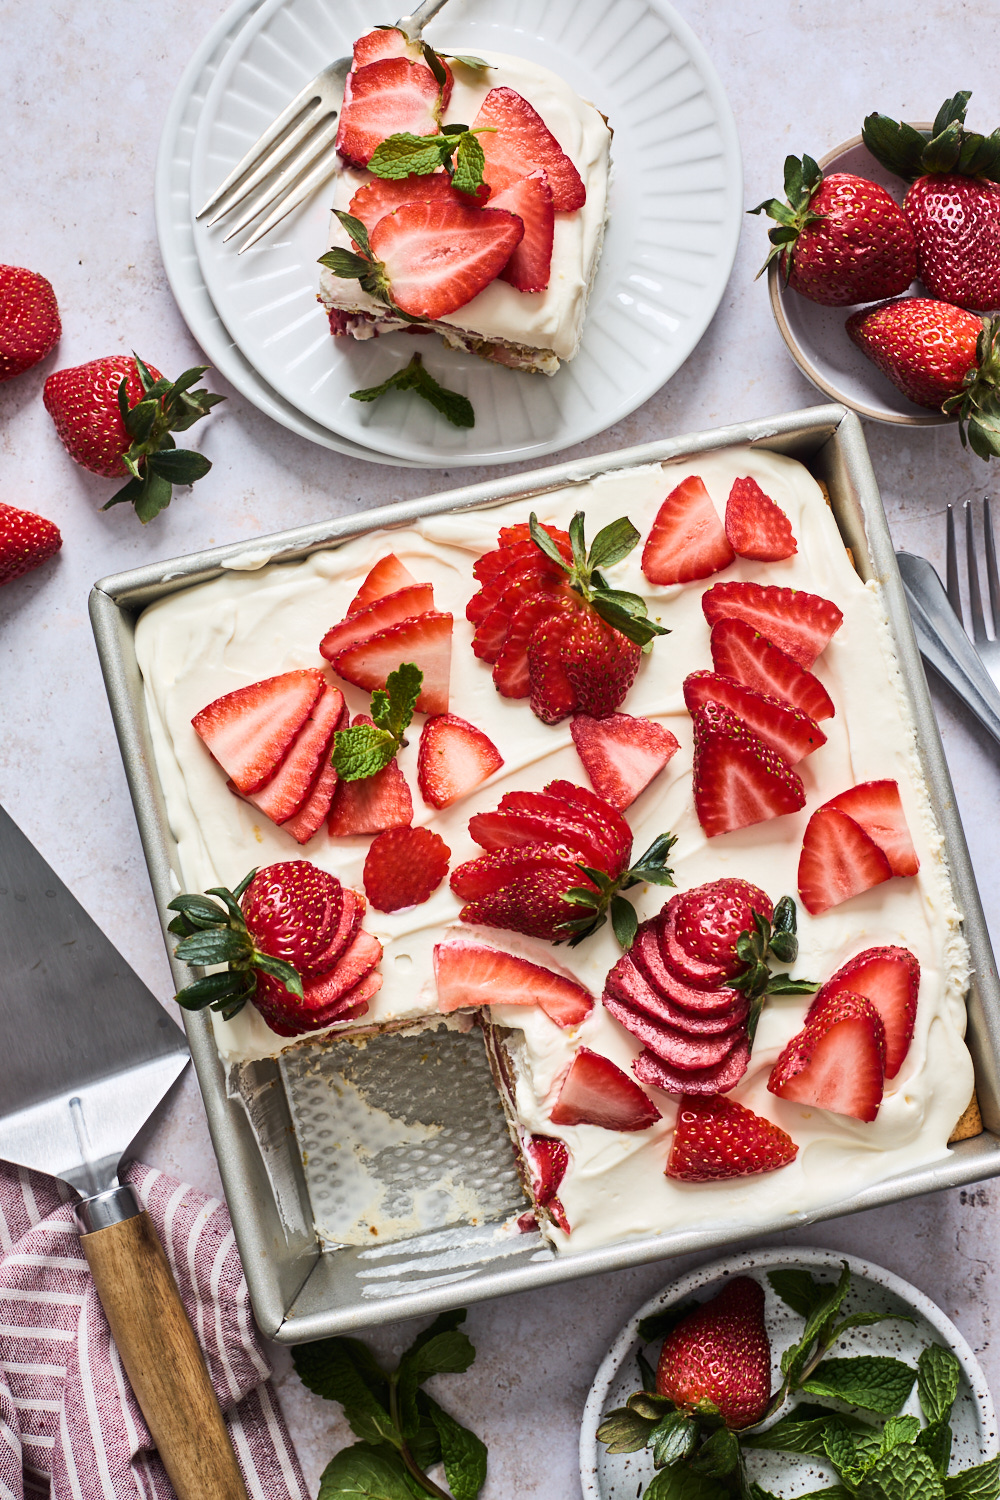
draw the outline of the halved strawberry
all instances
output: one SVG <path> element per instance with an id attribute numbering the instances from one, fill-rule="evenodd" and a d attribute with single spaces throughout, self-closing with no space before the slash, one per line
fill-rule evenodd
<path id="1" fill-rule="evenodd" d="M 314 836 L 328 816 L 339 778 L 330 753 L 331 745 L 324 757 L 323 763 L 306 799 L 298 811 L 282 825 L 284 831 L 288 833 L 301 845 Z M 350 720 L 349 710 L 345 701 L 333 732 L 348 727 Z"/>
<path id="2" fill-rule="evenodd" d="M 391 828 L 411 825 L 413 813 L 411 793 L 396 759 L 367 779 L 338 782 L 329 817 L 329 833 L 335 837 L 379 833 Z M 351 725 L 374 723 L 368 715 L 355 715 Z"/>
<path id="3" fill-rule="evenodd" d="M 336 149 L 348 164 L 365 167 L 378 145 L 392 134 L 435 135 L 439 133 L 441 90 L 429 68 L 424 64 L 396 55 L 379 59 L 352 70 L 348 77 L 336 140 Z"/>
<path id="4" fill-rule="evenodd" d="M 466 618 L 477 627 L 483 624 L 494 610 L 508 601 L 506 611 L 508 616 L 512 615 L 518 602 L 531 591 L 520 588 L 523 583 L 537 580 L 537 588 L 546 591 L 550 584 L 565 585 L 566 574 L 531 542 L 529 552 L 519 544 L 510 560 L 493 573 L 469 602 L 466 608 Z M 488 554 L 496 558 L 500 553 Z"/>
<path id="5" fill-rule="evenodd" d="M 740 992 L 732 991 L 732 1007 L 718 1013 L 683 1008 L 674 1002 L 668 986 L 660 987 L 645 961 L 651 956 L 656 960 L 658 973 L 667 974 L 673 985 L 681 984 L 665 968 L 660 957 L 655 933 L 640 934 L 629 953 L 619 960 L 606 977 L 604 996 L 620 1001 L 631 1010 L 641 1013 L 678 1031 L 694 1036 L 716 1036 L 734 1031 L 746 1018 L 750 1004 Z M 647 939 L 647 951 L 640 954 L 639 945 L 643 936 Z"/>
<path id="6" fill-rule="evenodd" d="M 750 476 L 735 479 L 727 503 L 725 525 L 726 535 L 734 552 L 740 556 L 763 561 L 778 561 L 797 553 L 797 546 L 787 516 Z"/>
<path id="7" fill-rule="evenodd" d="M 573 851 L 576 859 L 593 868 L 604 868 L 609 862 L 607 848 L 583 819 L 572 819 L 568 810 L 549 816 L 505 806 L 506 797 L 497 810 L 474 815 L 469 822 L 469 835 L 487 851 L 543 845 L 551 846 L 564 845 Z M 543 794 L 523 794 L 529 796 Z"/>
<path id="8" fill-rule="evenodd" d="M 212 702 L 194 716 L 192 725 L 222 767 L 243 794 L 255 791 L 274 773 L 325 686 L 322 672 L 317 669 L 299 669 L 234 690 Z"/>
<path id="9" fill-rule="evenodd" d="M 741 618 L 723 618 L 713 625 L 711 633 L 711 649 L 715 672 L 743 683 L 753 689 L 786 702 L 815 721 L 835 716 L 834 704 L 820 680 Z"/>
<path id="10" fill-rule="evenodd" d="M 709 626 L 724 618 L 740 618 L 789 655 L 805 669 L 809 669 L 842 624 L 843 616 L 838 606 L 823 597 L 790 588 L 742 581 L 715 584 L 702 596 L 702 607 Z"/>
<path id="11" fill-rule="evenodd" d="M 801 900 L 811 914 L 816 915 L 848 900 L 891 878 L 892 870 L 884 853 L 852 817 L 828 804 L 814 812 L 806 828 L 798 868 L 798 887 Z"/>
<path id="12" fill-rule="evenodd" d="M 880 1015 L 885 1029 L 885 1077 L 890 1080 L 896 1076 L 907 1054 L 912 1038 L 916 1015 L 920 976 L 920 963 L 909 950 L 899 947 L 885 946 L 866 949 L 848 961 L 817 993 L 806 1016 L 806 1025 L 811 1024 L 827 1004 L 841 993 L 848 992 L 869 999 Z"/>
<path id="13" fill-rule="evenodd" d="M 493 681 L 499 693 L 507 698 L 525 698 L 530 695 L 531 685 L 528 655 L 528 644 L 535 631 L 550 614 L 552 594 L 558 591 L 553 587 L 546 592 L 534 593 L 517 606 L 510 620 L 505 637 L 494 662 Z"/>
<path id="14" fill-rule="evenodd" d="M 732 563 L 735 555 L 704 483 L 699 476 L 689 476 L 673 489 L 661 505 L 646 542 L 642 557 L 642 571 L 651 583 L 662 585 L 687 582 L 707 577 Z"/>
<path id="15" fill-rule="evenodd" d="M 422 730 L 418 755 L 418 785 L 424 801 L 438 809 L 446 808 L 471 792 L 504 764 L 503 759 L 488 736 L 469 722 L 455 715 L 445 714 L 429 717 Z"/>
<path id="16" fill-rule="evenodd" d="M 447 713 L 449 704 L 449 689 L 453 618 L 451 614 L 432 611 L 402 621 L 346 648 L 332 660 L 333 670 L 342 678 L 370 692 L 385 687 L 387 675 L 404 662 L 415 663 L 423 673 L 423 685 L 415 707 L 418 711 L 430 714 Z"/>
<path id="17" fill-rule="evenodd" d="M 374 178 L 355 193 L 349 204 L 349 213 L 360 220 L 371 233 L 379 221 L 405 203 L 443 201 L 468 205 L 470 198 L 459 193 L 452 185 L 450 177 L 443 171 L 422 175 L 413 175 L 399 179 Z"/>
<path id="18" fill-rule="evenodd" d="M 784 1099 L 870 1122 L 876 1118 L 882 1100 L 885 1053 L 885 1033 L 881 1017 L 869 999 L 847 992 L 832 997 L 809 1023 L 787 1045 L 775 1063 L 768 1082 L 768 1090 Z"/>
<path id="19" fill-rule="evenodd" d="M 591 789 L 563 780 L 557 780 L 547 784 L 546 794 L 556 797 L 569 804 L 570 814 L 576 809 L 587 818 L 609 851 L 609 861 L 602 867 L 615 877 L 627 867 L 632 851 L 632 830 L 626 819 Z"/>
<path id="20" fill-rule="evenodd" d="M 670 1154 L 665 1171 L 668 1178 L 693 1182 L 724 1180 L 775 1171 L 790 1163 L 798 1155 L 798 1147 L 786 1132 L 736 1101 L 710 1095 L 683 1097 L 680 1103 Z"/>
<path id="21" fill-rule="evenodd" d="M 490 127 L 477 136 L 486 157 L 485 176 L 494 192 L 502 191 L 538 168 L 544 169 L 552 196 L 553 208 L 558 211 L 574 211 L 586 203 L 586 190 L 578 171 L 531 104 L 513 89 L 502 85 L 488 93 L 472 125 L 473 129 Z"/>
<path id="22" fill-rule="evenodd" d="M 693 1033 L 677 1029 L 624 1002 L 607 989 L 602 1000 L 605 1007 L 618 1023 L 641 1042 L 643 1046 L 676 1070 L 684 1072 L 716 1068 L 726 1059 L 743 1038 L 745 1030 L 737 1023 L 727 1032 L 715 1034 Z"/>
<path id="23" fill-rule="evenodd" d="M 416 583 L 381 597 L 355 610 L 327 632 L 319 646 L 320 654 L 330 661 L 350 646 L 396 624 L 434 611 L 433 587 L 429 584 Z"/>
<path id="24" fill-rule="evenodd" d="M 373 256 L 384 266 L 395 304 L 412 317 L 433 320 L 444 318 L 468 303 L 499 274 L 524 236 L 522 221 L 507 212 L 446 201 L 404 204 L 377 224 L 369 239 Z"/>
<path id="25" fill-rule="evenodd" d="M 329 759 L 333 736 L 344 710 L 343 693 L 331 686 L 325 686 L 273 776 L 256 791 L 248 794 L 248 800 L 276 824 L 283 824 L 301 810 L 309 797 L 322 764 Z"/>
<path id="26" fill-rule="evenodd" d="M 597 794 L 620 812 L 628 808 L 662 770 L 679 748 L 679 742 L 671 731 L 649 719 L 616 713 L 599 720 L 587 714 L 576 714 L 571 723 L 571 732 L 578 754 Z"/>
<path id="27" fill-rule="evenodd" d="M 790 765 L 794 765 L 826 742 L 826 736 L 815 721 L 786 701 L 756 690 L 743 683 L 717 673 L 697 670 L 686 678 L 683 687 L 685 703 L 689 711 L 709 701 L 723 704 L 748 726 L 750 730 L 771 747 Z"/>
<path id="28" fill-rule="evenodd" d="M 635 678 L 642 656 L 641 647 L 605 622 L 592 607 L 579 610 L 561 639 L 559 650 L 560 661 L 567 680 L 576 695 L 576 708 L 598 720 L 606 718 L 616 710 L 624 700 Z M 529 647 L 529 674 L 531 665 L 531 653 Z"/>
<path id="29" fill-rule="evenodd" d="M 554 1138 L 531 1134 L 524 1143 L 524 1154 L 531 1173 L 531 1188 L 536 1206 L 546 1210 L 554 1223 L 566 1233 L 570 1233 L 570 1225 L 557 1193 L 569 1164 L 569 1154 L 565 1143 Z"/>
<path id="30" fill-rule="evenodd" d="M 572 978 L 485 944 L 463 939 L 450 939 L 434 946 L 434 967 L 439 1011 L 450 1012 L 461 1008 L 488 1005 L 537 1005 L 558 1025 L 565 1028 L 580 1025 L 593 1009 L 593 997 Z"/>
<path id="31" fill-rule="evenodd" d="M 549 1116 L 553 1123 L 566 1126 L 588 1124 L 611 1130 L 627 1132 L 646 1130 L 662 1116 L 643 1091 L 607 1058 L 585 1047 L 580 1047 L 562 1084 L 558 1098 Z"/>
<path id="32" fill-rule="evenodd" d="M 355 41 L 352 62 L 355 71 L 366 65 L 385 58 L 404 57 L 414 62 L 423 60 L 420 40 L 412 40 L 396 27 L 383 26 L 375 29 Z"/>
<path id="33" fill-rule="evenodd" d="M 370 570 L 356 596 L 348 608 L 347 614 L 352 615 L 381 598 L 405 588 L 416 585 L 417 581 L 395 555 L 390 553 L 379 560 Z"/>
<path id="34" fill-rule="evenodd" d="M 501 191 L 492 193 L 488 202 L 492 208 L 506 210 L 520 219 L 524 226 L 524 236 L 499 276 L 521 292 L 542 292 L 549 286 L 554 233 L 553 195 L 544 170 L 538 170 Z"/>
<path id="35" fill-rule="evenodd" d="M 677 1069 L 649 1049 L 645 1049 L 633 1063 L 633 1072 L 640 1082 L 672 1094 L 695 1094 L 702 1095 L 727 1093 L 737 1086 L 747 1072 L 750 1056 L 750 1047 L 745 1037 L 741 1037 L 731 1051 L 716 1066 L 695 1070 Z"/>
<path id="36" fill-rule="evenodd" d="M 802 781 L 777 753 L 722 704 L 711 701 L 696 707 L 692 714 L 695 732 L 693 788 L 696 811 L 705 834 L 710 838 L 802 809 L 806 800 Z"/>
<path id="37" fill-rule="evenodd" d="M 897 782 L 893 779 L 860 783 L 829 800 L 827 804 L 850 816 L 879 847 L 887 858 L 893 875 L 906 877 L 916 875 L 920 866 L 903 810 Z"/>
<path id="38" fill-rule="evenodd" d="M 447 875 L 451 852 L 439 835 L 428 828 L 395 827 L 381 833 L 371 842 L 364 865 L 363 880 L 368 900 L 374 908 L 389 913 L 422 904 L 428 900 Z"/>

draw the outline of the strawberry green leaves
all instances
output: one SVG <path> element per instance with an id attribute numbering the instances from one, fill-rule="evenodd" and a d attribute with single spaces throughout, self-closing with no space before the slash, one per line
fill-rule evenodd
<path id="1" fill-rule="evenodd" d="M 117 393 L 119 412 L 131 444 L 121 458 L 132 477 L 102 508 L 106 510 L 119 503 L 132 503 L 140 520 L 145 525 L 170 504 L 173 484 L 191 485 L 210 471 L 211 462 L 197 451 L 177 449 L 171 433 L 185 431 L 210 412 L 211 408 L 226 398 L 203 389 L 192 389 L 209 367 L 192 367 L 173 382 L 164 378 L 156 379 L 141 358 L 134 356 L 144 395 L 136 405 L 129 408 L 126 377 L 121 378 Z"/>
<path id="2" fill-rule="evenodd" d="M 821 988 L 817 982 L 804 979 L 793 979 L 786 974 L 772 974 L 768 959 L 773 958 L 780 963 L 790 965 L 796 961 L 798 952 L 796 904 L 791 896 L 784 896 L 778 901 L 771 923 L 755 910 L 754 915 L 754 930 L 741 932 L 736 944 L 737 956 L 747 965 L 742 974 L 729 981 L 730 987 L 743 991 L 751 1001 L 748 1023 L 748 1038 L 751 1049 L 765 998 L 770 995 L 810 994 Z"/>
<path id="3" fill-rule="evenodd" d="M 965 130 L 965 116 L 971 92 L 963 90 L 946 100 L 938 111 L 929 136 L 907 124 L 875 112 L 865 118 L 862 131 L 862 141 L 880 163 L 890 171 L 910 182 L 927 173 L 957 173 L 1000 182 L 1000 129 L 987 136 Z"/>
<path id="4" fill-rule="evenodd" d="M 969 447 L 984 461 L 1000 455 L 1000 315 L 984 319 L 983 328 L 977 339 L 976 364 L 965 374 L 963 391 L 946 399 L 941 407 L 944 412 L 958 417 L 959 432 L 963 447 Z"/>
<path id="5" fill-rule="evenodd" d="M 387 675 L 385 689 L 377 689 L 372 693 L 370 712 L 373 724 L 355 724 L 334 734 L 332 763 L 344 781 L 364 780 L 376 774 L 387 766 L 406 742 L 404 738 L 420 694 L 423 678 L 423 672 L 413 663 L 404 663 Z"/>
<path id="6" fill-rule="evenodd" d="M 414 391 L 447 419 L 452 425 L 462 428 L 475 427 L 475 416 L 472 404 L 466 397 L 439 384 L 423 366 L 421 354 L 415 353 L 405 367 L 397 371 L 377 386 L 357 390 L 350 393 L 351 399 L 363 402 L 373 402 L 391 390 Z"/>
<path id="7" fill-rule="evenodd" d="M 640 534 L 627 518 L 621 518 L 604 527 L 594 539 L 588 552 L 586 547 L 583 511 L 577 511 L 571 521 L 569 528 L 573 560 L 568 563 L 549 534 L 539 523 L 534 512 L 529 519 L 530 535 L 536 546 L 561 569 L 568 574 L 571 587 L 592 606 L 598 615 L 618 632 L 649 652 L 654 637 L 669 634 L 669 630 L 649 620 L 645 602 L 638 594 L 612 589 L 602 575 L 601 569 L 612 567 L 629 555 L 640 539 Z"/>
<path id="8" fill-rule="evenodd" d="M 633 866 L 614 879 L 605 872 L 580 863 L 579 868 L 592 884 L 588 887 L 573 887 L 565 893 L 564 899 L 571 904 L 584 909 L 587 914 L 564 924 L 571 948 L 603 926 L 609 915 L 616 939 L 625 952 L 632 947 L 638 928 L 638 918 L 634 908 L 620 893 L 642 883 L 673 886 L 672 871 L 665 862 L 677 839 L 673 834 L 661 834 Z"/>
<path id="9" fill-rule="evenodd" d="M 823 217 L 812 211 L 810 205 L 823 180 L 822 172 L 817 163 L 807 154 L 800 158 L 789 155 L 784 163 L 784 188 L 787 202 L 774 198 L 765 200 L 747 213 L 755 215 L 763 213 L 777 221 L 777 227 L 769 229 L 770 251 L 757 276 L 762 275 L 772 260 L 785 252 L 784 267 L 786 283 L 791 275 L 795 245 L 802 230 L 811 224 L 820 222 Z"/>
<path id="10" fill-rule="evenodd" d="M 256 874 L 255 868 L 231 891 L 223 887 L 210 889 L 207 895 L 181 894 L 168 903 L 168 909 L 179 913 L 168 925 L 168 930 L 181 938 L 175 949 L 175 957 L 194 968 L 228 964 L 226 972 L 207 975 L 179 991 L 174 998 L 183 1008 L 193 1010 L 209 1008 L 220 1013 L 224 1020 L 231 1020 L 255 994 L 257 987 L 256 971 L 261 971 L 280 981 L 288 991 L 303 998 L 302 978 L 294 966 L 257 948 L 247 929 L 239 901 Z"/>
<path id="11" fill-rule="evenodd" d="M 296 1371 L 308 1389 L 343 1406 L 346 1418 L 359 1441 L 334 1456 L 322 1476 L 318 1500 L 352 1497 L 356 1500 L 412 1500 L 423 1495 L 443 1500 L 476 1500 L 486 1478 L 487 1449 L 479 1438 L 459 1423 L 421 1388 L 432 1375 L 463 1373 L 475 1359 L 475 1349 L 459 1327 L 467 1315 L 464 1308 L 441 1314 L 404 1352 L 395 1371 L 384 1371 L 364 1344 L 352 1338 L 336 1338 L 298 1346 L 292 1353 Z M 425 1471 L 442 1463 L 451 1494 L 439 1487 Z"/>

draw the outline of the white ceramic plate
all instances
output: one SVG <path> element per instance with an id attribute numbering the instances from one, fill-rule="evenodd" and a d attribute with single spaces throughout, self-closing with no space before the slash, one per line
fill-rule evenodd
<path id="1" fill-rule="evenodd" d="M 962 1365 L 962 1379 L 952 1418 L 954 1437 L 950 1472 L 984 1463 L 998 1451 L 996 1415 L 984 1372 L 958 1329 L 927 1296 L 889 1271 L 862 1260 L 822 1249 L 772 1248 L 740 1254 L 699 1267 L 676 1280 L 638 1310 L 622 1330 L 597 1372 L 584 1411 L 580 1444 L 581 1481 L 585 1500 L 626 1500 L 640 1492 L 655 1474 L 649 1452 L 610 1456 L 595 1434 L 608 1411 L 623 1405 L 631 1393 L 641 1388 L 636 1360 L 639 1320 L 672 1305 L 692 1299 L 702 1301 L 719 1291 L 725 1278 L 748 1274 L 762 1283 L 766 1297 L 765 1315 L 774 1355 L 772 1389 L 780 1380 L 779 1353 L 801 1334 L 802 1322 L 770 1289 L 765 1273 L 780 1268 L 805 1268 L 823 1281 L 835 1281 L 845 1259 L 851 1269 L 851 1287 L 845 1307 L 849 1310 L 897 1311 L 914 1319 L 912 1325 L 894 1320 L 851 1331 L 837 1346 L 837 1355 L 881 1354 L 898 1358 L 914 1366 L 922 1348 L 933 1341 L 951 1348 Z M 804 1494 L 837 1482 L 835 1471 L 808 1457 L 758 1450 L 752 1453 L 753 1480 L 784 1495 Z M 903 1410 L 919 1416 L 916 1389 Z M 650 1359 L 657 1353 L 654 1345 L 645 1352 Z"/>
<path id="2" fill-rule="evenodd" d="M 827 396 L 845 404 L 863 416 L 894 425 L 925 427 L 946 424 L 954 419 L 913 404 L 868 360 L 847 335 L 845 323 L 853 308 L 822 307 L 785 286 L 776 262 L 772 262 L 768 280 L 773 315 L 793 359 L 809 380 Z M 845 171 L 877 183 L 899 202 L 903 188 L 902 180 L 886 170 L 857 137 L 828 153 L 819 163 L 825 172 Z M 915 295 L 927 295 L 920 282 L 915 282 L 910 291 Z"/>
<path id="3" fill-rule="evenodd" d="M 206 95 L 219 66 L 244 24 L 262 8 L 262 0 L 239 0 L 217 22 L 190 61 L 175 92 L 161 136 L 155 179 L 155 212 L 160 249 L 171 290 L 188 327 L 210 362 L 239 392 L 270 417 L 297 434 L 343 454 L 387 464 L 400 463 L 389 455 L 376 455 L 303 415 L 265 382 L 235 344 L 218 315 L 207 290 L 194 247 L 190 195 L 191 154 L 196 125 Z"/>
<path id="4" fill-rule="evenodd" d="M 237 257 L 238 239 L 223 245 L 224 225 L 195 227 L 195 244 L 210 295 L 235 342 L 265 381 L 303 414 L 357 443 L 406 460 L 451 466 L 533 459 L 580 442 L 631 413 L 675 373 L 701 337 L 719 303 L 733 265 L 742 215 L 742 169 L 735 124 L 720 83 L 701 45 L 665 0 L 534 0 L 453 0 L 427 31 L 435 46 L 471 51 L 492 50 L 520 55 L 552 68 L 608 115 L 615 132 L 611 217 L 580 354 L 551 379 L 514 372 L 447 349 L 437 339 L 420 341 L 427 366 L 439 380 L 471 397 L 477 423 L 470 431 L 451 428 L 419 401 L 351 402 L 349 391 L 377 383 L 409 357 L 414 343 L 403 333 L 359 344 L 331 337 L 317 297 L 318 257 L 327 244 L 329 188 L 320 191 L 251 251 Z M 329 60 L 349 53 L 355 37 L 386 18 L 381 0 L 270 0 L 238 35 L 210 89 L 197 128 L 192 164 L 192 195 L 203 202 L 285 103 Z"/>

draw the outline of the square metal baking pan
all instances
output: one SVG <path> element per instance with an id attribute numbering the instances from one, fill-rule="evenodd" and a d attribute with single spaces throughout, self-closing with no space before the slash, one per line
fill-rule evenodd
<path id="1" fill-rule="evenodd" d="M 454 490 L 261 539 L 273 561 L 294 561 L 376 528 L 396 527 L 442 511 L 482 508 L 585 481 L 602 472 L 665 461 L 744 443 L 794 456 L 827 484 L 838 526 L 862 576 L 882 584 L 935 813 L 945 837 L 952 876 L 972 956 L 968 1035 L 985 1131 L 955 1146 L 945 1162 L 899 1175 L 809 1215 L 791 1218 L 786 1210 L 770 1224 L 672 1233 L 555 1257 L 534 1233 L 499 1241 L 496 1225 L 479 1225 L 458 1238 L 447 1233 L 367 1247 L 324 1249 L 315 1232 L 307 1182 L 286 1093 L 289 1075 L 274 1062 L 256 1064 L 242 1094 L 228 1085 L 206 1013 L 185 1013 L 185 1023 L 256 1316 L 266 1335 L 291 1344 L 595 1273 L 709 1249 L 746 1238 L 1000 1175 L 1000 995 L 992 949 L 875 479 L 858 417 L 838 404 L 824 406 L 663 441 Z M 143 608 L 164 595 L 218 576 L 247 550 L 245 541 L 105 578 L 93 588 L 89 610 L 151 879 L 163 922 L 180 873 L 157 774 L 134 644 L 134 625 Z M 496 1150 L 495 1119 L 484 1125 L 484 1149 Z M 178 988 L 191 977 L 182 966 L 173 964 Z"/>

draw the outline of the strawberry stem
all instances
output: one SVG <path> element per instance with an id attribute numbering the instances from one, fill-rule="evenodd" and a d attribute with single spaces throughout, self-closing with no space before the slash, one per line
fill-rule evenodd
<path id="1" fill-rule="evenodd" d="M 132 503 L 141 522 L 146 524 L 170 504 L 173 484 L 192 485 L 212 468 L 211 462 L 200 453 L 177 448 L 171 433 L 185 431 L 225 398 L 204 390 L 191 390 L 209 367 L 192 367 L 173 382 L 166 379 L 155 380 L 147 365 L 133 353 L 144 395 L 134 407 L 128 407 L 128 380 L 123 375 L 117 390 L 119 412 L 131 445 L 121 457 L 132 477 L 102 508 L 106 510 L 119 503 Z"/>
<path id="2" fill-rule="evenodd" d="M 966 373 L 962 391 L 946 399 L 941 408 L 947 415 L 957 415 L 961 442 L 985 461 L 1000 455 L 1000 315 L 983 319 L 983 328 L 977 340 L 976 364 Z"/>
<path id="3" fill-rule="evenodd" d="M 259 949 L 248 931 L 239 901 L 257 873 L 256 867 L 231 891 L 224 887 L 212 888 L 205 895 L 181 894 L 168 903 L 168 908 L 179 913 L 168 925 L 168 930 L 182 939 L 175 948 L 175 957 L 185 964 L 203 968 L 225 963 L 226 971 L 205 976 L 177 992 L 174 998 L 185 1009 L 195 1010 L 207 1008 L 218 1011 L 226 1021 L 239 1013 L 257 990 L 257 969 L 278 980 L 288 992 L 303 998 L 303 981 L 294 966 Z"/>
<path id="4" fill-rule="evenodd" d="M 610 916 L 613 930 L 621 948 L 627 952 L 633 944 L 638 928 L 638 918 L 634 908 L 620 893 L 642 883 L 673 886 L 672 870 L 666 865 L 666 860 L 677 839 L 672 833 L 660 834 L 635 865 L 613 879 L 605 872 L 577 862 L 577 866 L 589 881 L 590 886 L 570 888 L 563 898 L 571 904 L 587 909 L 589 915 L 561 924 L 572 948 L 598 930 Z"/>
<path id="5" fill-rule="evenodd" d="M 570 587 L 610 626 L 648 652 L 655 637 L 669 634 L 670 630 L 649 620 L 646 603 L 640 595 L 610 588 L 600 571 L 622 561 L 637 545 L 641 535 L 625 516 L 602 528 L 594 539 L 588 553 L 585 540 L 585 516 L 583 511 L 577 511 L 568 526 L 573 560 L 568 563 L 546 528 L 540 524 L 534 511 L 529 518 L 530 537 L 543 553 L 568 575 Z"/>

